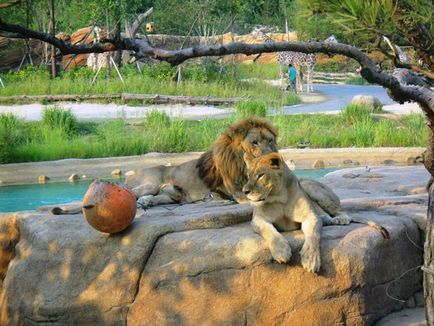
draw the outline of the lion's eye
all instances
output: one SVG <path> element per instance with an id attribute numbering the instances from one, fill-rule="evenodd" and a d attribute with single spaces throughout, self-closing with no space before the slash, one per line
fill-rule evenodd
<path id="1" fill-rule="evenodd" d="M 262 173 L 257 176 L 257 180 L 262 179 L 260 178 L 264 177 L 264 173 Z"/>
<path id="2" fill-rule="evenodd" d="M 260 143 L 256 140 L 251 143 L 256 146 Z"/>

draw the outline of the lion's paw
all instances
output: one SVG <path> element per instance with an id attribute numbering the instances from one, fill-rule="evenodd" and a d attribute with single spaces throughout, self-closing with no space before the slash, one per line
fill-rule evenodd
<path id="1" fill-rule="evenodd" d="M 152 198 L 155 196 L 151 195 L 146 195 L 138 198 L 137 203 L 137 207 L 140 208 L 146 209 L 152 206 Z"/>
<path id="2" fill-rule="evenodd" d="M 340 214 L 332 218 L 331 222 L 335 225 L 345 225 L 350 224 L 351 220 L 351 219 L 347 214 L 343 213 Z"/>
<path id="3" fill-rule="evenodd" d="M 301 257 L 301 262 L 304 269 L 309 272 L 318 273 L 320 269 L 321 262 L 320 257 L 320 252 L 319 248 L 311 243 L 307 243 L 305 242 L 300 253 Z"/>
<path id="4" fill-rule="evenodd" d="M 275 238 L 272 242 L 270 246 L 270 249 L 273 259 L 279 263 L 284 263 L 288 262 L 291 257 L 292 253 L 291 252 L 291 248 L 288 242 L 283 236 L 280 236 Z"/>

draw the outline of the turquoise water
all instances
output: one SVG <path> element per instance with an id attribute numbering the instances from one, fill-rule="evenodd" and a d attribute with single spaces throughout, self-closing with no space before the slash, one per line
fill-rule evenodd
<path id="1" fill-rule="evenodd" d="M 41 206 L 66 203 L 76 201 L 81 201 L 89 185 L 92 180 L 87 180 L 74 183 L 67 182 L 24 185 L 0 186 L 0 212 L 10 212 L 28 210 L 33 210 Z M 301 178 L 317 179 L 334 170 L 335 169 L 322 169 L 320 170 L 294 170 L 295 174 Z"/>

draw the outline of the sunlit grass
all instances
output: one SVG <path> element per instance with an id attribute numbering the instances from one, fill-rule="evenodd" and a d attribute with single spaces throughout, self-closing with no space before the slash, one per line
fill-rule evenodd
<path id="1" fill-rule="evenodd" d="M 106 79 L 105 72 L 101 71 L 95 83 L 91 85 L 94 73 L 85 67 L 65 73 L 61 76 L 51 79 L 46 71 L 41 69 L 33 70 L 29 67 L 17 73 L 11 73 L 4 76 L 5 88 L 0 88 L 0 96 L 27 95 L 49 95 L 75 94 L 79 95 L 92 94 L 110 94 L 129 93 L 152 94 L 196 96 L 207 96 L 228 98 L 241 97 L 252 100 L 259 100 L 275 106 L 298 104 L 300 100 L 295 94 L 284 95 L 280 89 L 259 80 L 251 81 L 244 81 L 227 74 L 223 74 L 213 70 L 211 72 L 196 65 L 185 69 L 186 78 L 178 85 L 174 77 L 175 68 L 161 64 L 148 68 L 141 73 L 128 66 L 123 69 L 124 84 L 113 71 L 110 80 Z"/>
<path id="2" fill-rule="evenodd" d="M 163 152 L 205 151 L 211 147 L 214 140 L 225 129 L 227 125 L 236 121 L 235 117 L 223 119 L 206 119 L 202 121 L 187 121 L 171 118 L 164 113 L 151 111 L 141 124 L 130 124 L 122 117 L 98 123 L 92 122 L 77 122 L 74 126 L 74 132 L 70 133 L 70 124 L 60 123 L 48 127 L 46 122 L 23 122 L 11 115 L 0 115 L 0 146 L 2 150 L 0 163 L 54 160 L 68 158 L 85 158 L 138 155 L 152 151 Z M 418 114 L 409 115 L 396 120 L 377 120 L 357 111 L 348 110 L 340 115 L 310 114 L 269 116 L 269 118 L 279 129 L 278 147 L 282 148 L 295 147 L 306 143 L 312 148 L 355 147 L 399 147 L 426 146 L 428 139 L 428 132 L 422 115 Z M 64 115 L 74 120 L 69 114 L 57 108 L 50 108 L 50 115 L 57 117 Z M 52 113 L 57 110 L 62 112 Z"/>

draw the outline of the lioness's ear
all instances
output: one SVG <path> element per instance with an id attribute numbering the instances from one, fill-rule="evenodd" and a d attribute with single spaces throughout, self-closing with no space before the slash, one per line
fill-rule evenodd
<path id="1" fill-rule="evenodd" d="M 247 152 L 245 152 L 243 156 L 245 164 L 246 164 L 247 168 L 250 168 L 253 160 L 254 159 L 253 155 Z"/>
<path id="2" fill-rule="evenodd" d="M 280 154 L 274 153 L 273 153 L 270 158 L 269 162 L 269 166 L 272 168 L 276 169 L 280 169 L 282 165 L 282 161 L 283 159 Z"/>

